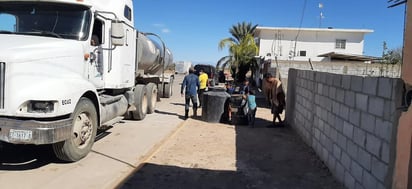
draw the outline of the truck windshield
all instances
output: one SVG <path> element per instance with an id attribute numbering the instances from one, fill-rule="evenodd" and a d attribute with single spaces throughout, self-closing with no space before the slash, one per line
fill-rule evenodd
<path id="1" fill-rule="evenodd" d="M 91 16 L 91 12 L 89 8 L 84 6 L 64 4 L 52 3 L 28 2 L 4 2 L 0 4 L 0 34 L 32 35 L 79 40 L 86 40 L 89 32 Z"/>

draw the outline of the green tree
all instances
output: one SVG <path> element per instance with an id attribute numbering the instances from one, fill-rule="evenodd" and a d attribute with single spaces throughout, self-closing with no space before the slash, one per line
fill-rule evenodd
<path id="1" fill-rule="evenodd" d="M 224 64 L 229 64 L 233 74 L 236 81 L 242 81 L 246 79 L 246 74 L 251 68 L 255 68 L 256 62 L 255 57 L 258 53 L 258 48 L 255 42 L 254 35 L 255 29 L 257 25 L 252 26 L 251 23 L 242 22 L 232 26 L 229 30 L 232 36 L 224 39 L 219 42 L 219 49 L 221 50 L 226 47 L 229 49 L 229 57 Z"/>
<path id="2" fill-rule="evenodd" d="M 402 59 L 402 47 L 400 47 L 392 49 L 388 49 L 387 46 L 386 42 L 383 42 L 383 48 L 382 59 L 384 60 L 383 63 L 390 64 L 394 64 L 401 63 Z"/>

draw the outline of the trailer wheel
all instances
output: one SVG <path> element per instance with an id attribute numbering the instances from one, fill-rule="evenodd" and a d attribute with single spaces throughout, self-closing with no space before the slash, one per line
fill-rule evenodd
<path id="1" fill-rule="evenodd" d="M 148 106 L 147 99 L 146 86 L 144 85 L 139 85 L 136 85 L 134 92 L 135 98 L 135 104 L 136 110 L 132 112 L 134 120 L 141 120 L 145 118 L 147 112 Z"/>
<path id="2" fill-rule="evenodd" d="M 80 160 L 88 154 L 93 146 L 97 131 L 97 116 L 96 109 L 92 101 L 87 98 L 81 97 L 72 115 L 73 120 L 72 129 L 72 134 L 71 138 L 61 142 L 56 143 L 52 145 L 54 152 L 57 158 L 65 161 L 72 162 Z"/>
<path id="3" fill-rule="evenodd" d="M 165 83 L 164 86 L 164 97 L 166 98 L 170 98 L 173 94 L 173 87 L 172 89 L 173 83 L 173 78 L 172 80 L 171 78 L 169 83 Z"/>
<path id="4" fill-rule="evenodd" d="M 147 109 L 147 113 L 150 114 L 154 112 L 155 111 L 155 107 L 157 100 L 157 96 L 158 92 L 157 85 L 153 83 L 150 83 L 146 85 L 146 91 L 148 102 Z"/>

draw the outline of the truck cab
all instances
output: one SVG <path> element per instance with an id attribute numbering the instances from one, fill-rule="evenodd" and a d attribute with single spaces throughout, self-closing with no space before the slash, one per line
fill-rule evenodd
<path id="1" fill-rule="evenodd" d="M 139 58 L 150 56 L 156 57 L 150 64 L 164 64 L 165 55 L 161 56 L 160 50 L 156 48 L 151 49 L 147 55 L 138 54 L 139 50 L 137 44 L 139 33 L 134 27 L 133 4 L 131 0 L 112 1 L 90 0 L 46 0 L 20 1 L 0 0 L 0 86 L 0 141 L 17 144 L 52 144 L 55 153 L 58 158 L 68 161 L 76 161 L 86 156 L 92 146 L 98 128 L 110 122 L 125 117 L 140 120 L 144 119 L 146 113 L 152 113 L 157 99 L 157 89 L 160 79 L 143 82 L 138 76 Z"/>

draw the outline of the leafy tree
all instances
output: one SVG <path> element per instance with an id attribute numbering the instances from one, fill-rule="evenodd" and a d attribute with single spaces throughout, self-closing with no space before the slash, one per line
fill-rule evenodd
<path id="1" fill-rule="evenodd" d="M 229 64 L 233 74 L 236 81 L 242 81 L 246 79 L 246 74 L 250 68 L 255 68 L 256 61 L 254 57 L 258 52 L 258 48 L 255 42 L 254 36 L 254 32 L 257 25 L 252 26 L 252 24 L 244 22 L 233 26 L 229 30 L 232 36 L 224 39 L 219 42 L 219 49 L 221 50 L 227 46 L 229 50 L 230 58 L 224 59 L 227 61 L 223 64 Z"/>
<path id="2" fill-rule="evenodd" d="M 401 63 L 402 59 L 402 47 L 400 47 L 392 49 L 388 49 L 387 46 L 386 42 L 384 42 L 383 45 L 383 52 L 382 57 L 384 61 L 382 62 L 385 63 L 390 64 L 394 64 Z"/>

